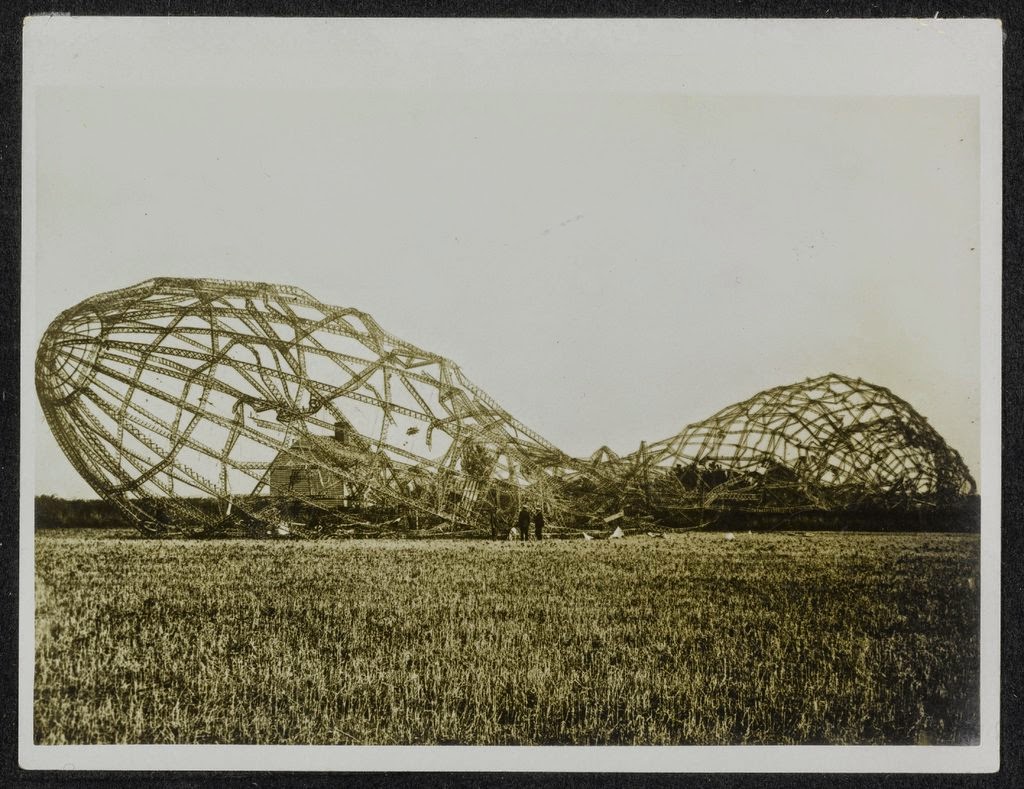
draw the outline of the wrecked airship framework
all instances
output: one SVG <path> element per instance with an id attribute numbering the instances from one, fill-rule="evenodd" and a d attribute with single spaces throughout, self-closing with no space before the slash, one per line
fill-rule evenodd
<path id="1" fill-rule="evenodd" d="M 884 388 L 834 374 L 763 392 L 624 457 L 603 448 L 588 458 L 571 458 L 509 414 L 449 360 L 391 336 L 363 311 L 325 305 L 300 289 L 261 283 L 161 278 L 90 298 L 56 317 L 42 339 L 36 359 L 36 387 L 47 422 L 65 454 L 89 485 L 147 533 L 204 536 L 247 534 L 325 535 L 342 533 L 505 534 L 521 511 L 543 512 L 548 535 L 570 534 L 620 522 L 700 527 L 726 512 L 776 513 L 869 507 L 905 510 L 949 505 L 975 493 L 975 484 L 960 457 L 909 405 Z"/>

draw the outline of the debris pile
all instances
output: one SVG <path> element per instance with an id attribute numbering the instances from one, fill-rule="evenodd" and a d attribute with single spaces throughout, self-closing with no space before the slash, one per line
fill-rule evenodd
<path id="1" fill-rule="evenodd" d="M 605 446 L 588 458 L 571 458 L 512 416 L 467 378 L 454 362 L 393 337 L 362 311 L 325 305 L 300 289 L 261 283 L 190 279 L 153 279 L 132 287 L 92 297 L 58 316 L 43 336 L 36 359 L 36 387 L 49 427 L 72 464 L 100 496 L 114 503 L 146 533 L 215 536 L 238 534 L 295 537 L 334 535 L 508 536 L 511 529 L 529 538 L 656 533 L 663 526 L 707 527 L 724 511 L 783 512 L 860 506 L 929 507 L 974 494 L 976 487 L 960 457 L 910 406 L 885 389 L 835 374 L 764 392 L 621 458 Z"/>

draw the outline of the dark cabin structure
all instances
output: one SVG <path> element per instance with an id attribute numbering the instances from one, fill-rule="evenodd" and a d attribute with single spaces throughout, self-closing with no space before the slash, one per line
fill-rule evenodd
<path id="1" fill-rule="evenodd" d="M 267 479 L 271 495 L 300 501 L 305 500 L 336 507 L 349 507 L 358 503 L 361 492 L 353 479 L 359 474 L 345 474 L 346 471 L 365 461 L 370 449 L 369 442 L 355 430 L 348 421 L 343 419 L 336 422 L 333 436 L 309 436 L 298 439 L 286 449 L 280 451 L 269 467 Z"/>

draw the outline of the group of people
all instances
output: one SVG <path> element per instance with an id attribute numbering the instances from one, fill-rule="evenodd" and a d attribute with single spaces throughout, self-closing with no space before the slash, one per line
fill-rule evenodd
<path id="1" fill-rule="evenodd" d="M 533 527 L 534 539 L 538 541 L 543 539 L 544 518 L 542 510 L 538 509 L 531 515 L 528 509 L 521 507 L 518 517 L 516 525 L 512 526 L 508 532 L 507 539 L 511 541 L 517 540 L 526 541 L 530 540 L 530 533 L 531 521 Z"/>

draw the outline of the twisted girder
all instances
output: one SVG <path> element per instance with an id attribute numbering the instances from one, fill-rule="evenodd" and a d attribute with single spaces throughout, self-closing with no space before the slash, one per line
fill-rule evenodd
<path id="1" fill-rule="evenodd" d="M 832 373 L 794 385 L 772 388 L 724 409 L 705 420 L 685 427 L 679 434 L 645 448 L 643 465 L 649 473 L 660 474 L 668 499 L 691 498 L 701 501 L 704 506 L 771 511 L 788 508 L 839 508 L 869 503 L 899 506 L 948 503 L 976 492 L 976 485 L 962 459 L 912 407 L 885 388 Z"/>
<path id="2" fill-rule="evenodd" d="M 764 392 L 623 458 L 604 447 L 588 459 L 572 459 L 517 420 L 465 377 L 457 364 L 389 335 L 365 312 L 325 305 L 300 289 L 257 283 L 180 279 L 157 279 L 91 298 L 58 316 L 42 338 L 36 364 L 36 386 L 46 418 L 62 450 L 90 485 L 141 524 L 182 524 L 207 533 L 242 523 L 271 525 L 287 518 L 345 520 L 346 507 L 372 510 L 430 526 L 440 521 L 476 525 L 510 523 L 521 508 L 544 509 L 553 530 L 627 510 L 634 514 L 714 508 L 779 510 L 844 506 L 875 496 L 926 504 L 975 491 L 961 458 L 908 405 L 884 389 L 834 375 Z"/>

